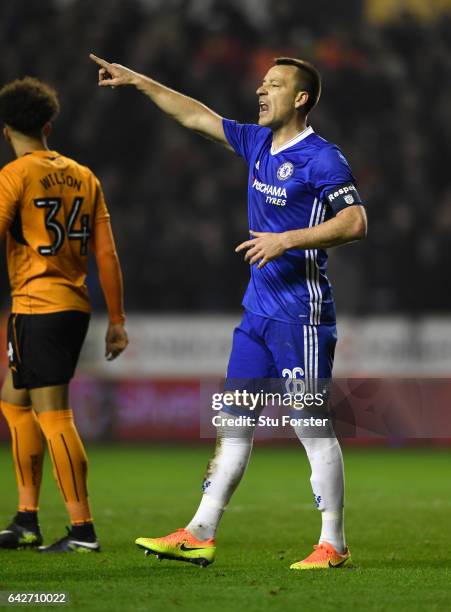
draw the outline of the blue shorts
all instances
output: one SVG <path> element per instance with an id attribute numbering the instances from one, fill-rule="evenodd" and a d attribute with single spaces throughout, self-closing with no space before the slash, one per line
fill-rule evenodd
<path id="1" fill-rule="evenodd" d="M 330 379 L 332 375 L 333 361 L 337 337 L 335 324 L 318 326 L 287 323 L 267 318 L 245 311 L 241 323 L 234 331 L 232 348 L 227 371 L 227 379 L 266 379 L 301 378 L 307 381 L 318 379 Z"/>

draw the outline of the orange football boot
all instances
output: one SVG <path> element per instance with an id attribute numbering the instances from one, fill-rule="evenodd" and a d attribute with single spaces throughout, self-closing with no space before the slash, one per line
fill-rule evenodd
<path id="1" fill-rule="evenodd" d="M 144 549 L 146 555 L 152 554 L 157 556 L 160 559 L 169 559 L 190 562 L 204 567 L 214 562 L 216 548 L 214 538 L 202 541 L 197 539 L 187 530 L 182 528 L 166 536 L 158 538 L 137 538 L 135 542 L 139 547 Z"/>
<path id="2" fill-rule="evenodd" d="M 327 542 L 322 542 L 319 544 L 313 546 L 314 550 L 307 558 L 291 565 L 289 569 L 299 570 L 322 569 L 339 568 L 351 565 L 351 553 L 347 547 L 343 554 L 338 553 L 334 547 Z"/>

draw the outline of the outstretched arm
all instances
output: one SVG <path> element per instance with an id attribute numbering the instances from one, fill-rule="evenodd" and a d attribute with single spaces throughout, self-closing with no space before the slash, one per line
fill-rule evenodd
<path id="1" fill-rule="evenodd" d="M 245 260 L 252 264 L 259 262 L 258 268 L 262 268 L 268 262 L 281 256 L 288 249 L 324 249 L 360 240 L 366 236 L 367 230 L 367 220 L 364 206 L 354 205 L 343 210 L 330 220 L 313 227 L 277 233 L 265 232 L 249 232 L 255 237 L 242 243 L 235 249 L 238 253 L 246 248 Z"/>
<path id="2" fill-rule="evenodd" d="M 221 144 L 227 148 L 231 148 L 225 136 L 221 117 L 206 106 L 198 101 L 173 90 L 148 77 L 115 63 L 110 63 L 90 53 L 90 58 L 100 66 L 99 73 L 99 86 L 106 86 L 115 87 L 127 85 L 134 86 L 148 97 L 164 112 L 173 118 L 183 126 Z"/>

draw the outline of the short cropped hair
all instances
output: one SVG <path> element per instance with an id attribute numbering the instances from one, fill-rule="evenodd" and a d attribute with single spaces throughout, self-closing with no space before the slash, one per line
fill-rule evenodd
<path id="1" fill-rule="evenodd" d="M 26 135 L 33 136 L 38 135 L 46 123 L 52 120 L 59 113 L 59 104 L 57 92 L 50 86 L 35 78 L 27 77 L 10 82 L 0 89 L 0 121 L 17 131 Z"/>
<path id="2" fill-rule="evenodd" d="M 312 64 L 307 61 L 299 59 L 286 57 L 280 57 L 275 59 L 275 65 L 290 65 L 298 68 L 298 85 L 299 89 L 308 93 L 308 99 L 305 105 L 301 109 L 306 115 L 316 106 L 321 94 L 321 76 L 319 72 Z"/>

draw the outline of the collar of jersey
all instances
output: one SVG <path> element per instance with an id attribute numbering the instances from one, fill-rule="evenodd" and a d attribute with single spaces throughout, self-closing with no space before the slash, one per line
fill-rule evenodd
<path id="1" fill-rule="evenodd" d="M 271 150 L 271 154 L 276 155 L 282 151 L 286 149 L 291 147 L 301 141 L 314 132 L 312 126 L 308 126 L 301 132 L 276 150 L 272 145 Z"/>
<path id="2" fill-rule="evenodd" d="M 56 151 L 52 150 L 44 149 L 40 149 L 38 150 L 30 151 L 25 154 L 26 155 L 37 155 L 41 157 L 49 156 L 54 157 L 58 157 L 59 155 Z"/>

